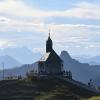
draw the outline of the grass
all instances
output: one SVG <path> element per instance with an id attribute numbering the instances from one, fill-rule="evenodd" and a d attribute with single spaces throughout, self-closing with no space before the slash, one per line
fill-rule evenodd
<path id="1" fill-rule="evenodd" d="M 96 96 L 98 97 L 93 97 L 87 100 L 100 100 L 100 96 Z"/>
<path id="2" fill-rule="evenodd" d="M 18 80 L 10 81 L 6 81 L 0 82 L 0 100 L 81 100 L 83 97 L 83 100 L 87 100 L 84 98 L 88 97 L 88 93 L 87 96 L 85 96 L 82 89 L 79 89 L 75 87 L 68 83 L 66 83 L 58 79 L 52 78 L 33 78 L 32 80 L 30 79 Z M 91 100 L 93 99 L 88 99 Z M 100 100 L 100 99 L 96 99 L 99 100 Z M 84 92 L 86 92 L 85 90 Z M 93 100 L 95 100 L 94 98 Z"/>

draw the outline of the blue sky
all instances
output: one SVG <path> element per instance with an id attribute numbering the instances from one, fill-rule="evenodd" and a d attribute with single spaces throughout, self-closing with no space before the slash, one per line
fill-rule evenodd
<path id="1" fill-rule="evenodd" d="M 67 51 L 73 55 L 92 55 L 90 56 L 100 55 L 100 4 L 100 0 L 0 0 L 0 48 L 5 48 L 22 47 L 26 47 L 30 49 L 34 52 L 45 52 L 45 42 L 48 36 L 48 32 L 50 28 L 51 32 L 51 38 L 53 39 L 54 45 L 54 49 L 59 53 L 63 50 Z"/>

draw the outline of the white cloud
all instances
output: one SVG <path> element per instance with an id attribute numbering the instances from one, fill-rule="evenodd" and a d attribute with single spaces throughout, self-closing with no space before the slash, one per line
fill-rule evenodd
<path id="1" fill-rule="evenodd" d="M 74 7 L 61 11 L 56 10 L 52 11 L 48 11 L 37 9 L 36 9 L 33 7 L 31 7 L 24 3 L 24 1 L 20 0 L 5 0 L 1 2 L 0 3 L 0 12 L 5 13 L 7 13 L 15 16 L 26 17 L 34 17 L 39 18 L 44 17 L 42 18 L 55 16 L 64 17 L 68 17 L 81 18 L 85 18 L 96 19 L 100 19 L 100 7 L 97 5 L 92 4 L 90 3 L 84 2 L 74 5 L 72 6 Z"/>
<path id="2" fill-rule="evenodd" d="M 7 44 L 9 44 L 7 40 L 1 40 L 0 38 L 0 48 L 4 48 L 4 47 L 9 45 Z"/>
<path id="3" fill-rule="evenodd" d="M 54 25 L 52 24 L 45 24 L 45 19 L 49 17 L 56 16 L 62 17 L 66 17 L 83 18 L 100 19 L 100 7 L 96 5 L 85 2 L 82 2 L 78 4 L 74 5 L 73 6 L 72 8 L 64 10 L 65 11 L 48 11 L 37 9 L 36 9 L 33 7 L 31 7 L 26 4 L 25 4 L 23 0 L 2 0 L 2 2 L 0 2 L 0 13 L 9 14 L 9 18 L 6 16 L 1 16 L 0 19 L 0 26 L 3 28 L 0 28 L 0 31 L 8 31 L 12 30 L 21 31 L 32 30 L 44 32 L 47 32 L 49 28 L 55 28 L 59 30 L 63 29 L 65 29 L 60 32 L 64 31 L 68 31 L 75 30 L 75 28 L 78 32 L 80 31 L 93 28 L 96 29 L 100 29 L 100 26 L 93 25 L 89 25 L 75 24 L 77 25 L 69 24 Z M 13 15 L 13 19 L 12 17 Z M 78 30 L 79 28 L 79 31 Z"/>
<path id="4" fill-rule="evenodd" d="M 3 15 L 0 17 L 0 34 L 4 34 L 2 33 L 1 32 L 7 32 L 11 31 L 11 33 L 10 33 L 12 37 L 11 38 L 14 38 L 13 35 L 12 31 L 15 32 L 17 31 L 19 35 L 19 39 L 18 37 L 15 41 L 12 39 L 12 41 L 0 40 L 0 47 L 15 46 L 13 45 L 18 44 L 22 42 L 22 38 L 21 40 L 20 37 L 21 32 L 27 31 L 28 32 L 34 32 L 34 31 L 42 33 L 44 33 L 47 37 L 49 28 L 51 29 L 51 35 L 53 39 L 55 44 L 63 46 L 68 48 L 69 47 L 74 48 L 76 45 L 76 48 L 80 48 L 84 47 L 89 48 L 99 48 L 99 44 L 91 43 L 91 38 L 92 38 L 97 35 L 97 36 L 100 35 L 100 26 L 98 25 L 94 25 L 76 24 L 56 24 L 52 23 L 48 24 L 45 24 L 45 19 L 51 17 L 55 16 L 62 17 L 68 17 L 79 18 L 86 19 L 84 18 L 93 19 L 100 19 L 100 7 L 96 5 L 84 2 L 75 5 L 74 4 L 72 8 L 67 9 L 63 11 L 48 11 L 37 9 L 36 9 L 33 7 L 31 7 L 26 4 L 21 0 L 2 0 L 4 1 L 0 2 L 0 13 L 4 13 L 4 17 Z M 29 37 L 22 37 L 25 43 L 23 43 L 25 46 L 26 42 L 28 40 L 24 38 L 28 38 Z M 33 50 L 38 50 L 37 48 Z M 43 50 L 42 47 L 41 50 Z M 6 15 L 8 14 L 9 16 Z M 28 43 L 27 45 L 29 45 Z M 25 42 L 24 40 L 25 39 Z M 19 41 L 21 42 L 18 42 Z"/>
<path id="5" fill-rule="evenodd" d="M 78 4 L 75 4 L 77 5 L 67 11 L 67 13 L 70 17 L 73 16 L 71 17 L 81 18 L 94 19 L 100 19 L 100 9 L 99 5 L 92 4 L 87 2 L 82 2 Z"/>
<path id="6" fill-rule="evenodd" d="M 63 16 L 66 17 L 83 18 L 83 19 L 85 18 L 100 19 L 100 7 L 96 5 L 85 2 L 82 2 L 78 4 L 72 6 L 74 7 L 67 9 L 64 11 L 48 11 L 37 9 L 36 9 L 33 7 L 31 7 L 26 4 L 25 4 L 23 0 L 2 0 L 2 2 L 0 2 L 0 13 L 9 14 L 9 18 L 6 16 L 1 16 L 0 19 L 0 27 L 1 25 L 0 31 L 9 31 L 13 30 L 20 31 L 30 31 L 34 30 L 36 31 L 47 32 L 49 28 L 54 29 L 62 30 L 63 34 L 65 31 L 67 32 L 75 30 L 77 30 L 73 32 L 78 32 L 83 31 L 87 29 L 92 29 L 92 28 L 96 29 L 100 29 L 100 26 L 93 25 L 89 25 L 77 24 L 76 25 L 70 24 L 63 24 L 59 25 L 51 24 L 45 24 L 45 19 L 49 17 L 55 16 L 59 16 L 59 17 Z M 12 17 L 13 15 L 13 19 Z M 16 17 L 17 15 L 17 19 Z"/>
<path id="7" fill-rule="evenodd" d="M 7 17 L 1 16 L 0 17 L 0 23 L 6 23 L 10 21 Z"/>
<path id="8" fill-rule="evenodd" d="M 5 0 L 1 2 L 0 3 L 0 11 L 1 13 L 5 13 L 11 15 L 23 17 L 46 17 L 50 15 L 49 13 L 44 11 L 33 8 L 24 3 L 24 1 L 20 0 Z"/>

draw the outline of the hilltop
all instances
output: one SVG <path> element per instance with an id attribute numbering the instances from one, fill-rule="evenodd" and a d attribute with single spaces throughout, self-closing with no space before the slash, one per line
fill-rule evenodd
<path id="1" fill-rule="evenodd" d="M 86 91 L 88 90 L 84 90 L 81 88 L 77 88 L 70 84 L 63 81 L 59 79 L 55 78 L 51 77 L 53 78 L 47 77 L 49 78 L 33 78 L 32 80 L 28 79 L 20 80 L 15 80 L 1 81 L 0 84 L 0 100 L 79 100 L 87 98 L 94 96 L 94 94 L 90 92 Z"/>

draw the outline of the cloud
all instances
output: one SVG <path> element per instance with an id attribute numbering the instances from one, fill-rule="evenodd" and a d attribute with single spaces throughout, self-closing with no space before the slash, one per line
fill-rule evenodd
<path id="1" fill-rule="evenodd" d="M 49 10 L 49 11 L 41 9 L 37 9 L 28 5 L 23 1 L 25 0 L 2 0 L 0 3 L 0 39 L 0 47 L 15 46 L 15 45 L 19 46 L 29 46 L 33 47 L 34 46 L 34 49 L 32 50 L 38 50 L 39 52 L 38 45 L 37 47 L 33 45 L 33 44 L 29 42 L 35 40 L 41 42 L 41 40 L 39 37 L 40 34 L 41 39 L 43 34 L 44 37 L 43 38 L 46 38 L 48 34 L 48 30 L 51 29 L 51 36 L 54 41 L 54 45 L 58 45 L 56 46 L 60 49 L 62 45 L 63 48 L 70 48 L 70 50 L 75 50 L 73 49 L 75 46 L 76 50 L 81 47 L 81 49 L 87 47 L 89 48 L 87 49 L 94 48 L 99 48 L 99 44 L 96 44 L 94 40 L 94 38 L 98 37 L 99 34 L 100 36 L 100 27 L 99 25 L 75 24 L 56 24 L 54 21 L 47 24 L 46 25 L 45 20 L 49 20 L 49 18 L 56 17 L 71 17 L 75 19 L 94 19 L 99 20 L 100 18 L 100 7 L 97 5 L 86 2 L 82 2 L 77 4 L 75 4 L 70 8 L 63 10 Z M 44 49 L 40 47 L 41 49 L 39 50 L 43 51 Z M 34 39 L 36 35 L 36 39 L 34 40 L 33 37 Z"/>
<path id="2" fill-rule="evenodd" d="M 0 23 L 4 23 L 9 22 L 9 19 L 5 17 L 1 16 L 0 17 Z"/>
<path id="3" fill-rule="evenodd" d="M 71 30 L 78 30 L 79 28 L 79 31 L 83 29 L 83 30 L 87 28 L 87 29 L 91 29 L 91 28 L 95 29 L 99 29 L 100 27 L 100 26 L 92 25 L 76 24 L 77 25 L 71 24 L 66 24 L 56 25 L 54 24 L 53 26 L 52 22 L 49 24 L 45 24 L 45 20 L 48 19 L 48 21 L 50 17 L 68 17 L 79 18 L 86 19 L 84 18 L 96 19 L 100 19 L 100 7 L 97 5 L 92 4 L 87 2 L 83 2 L 76 4 L 73 5 L 73 7 L 65 10 L 59 11 L 56 10 L 52 11 L 47 11 L 40 9 L 36 9 L 33 7 L 28 6 L 23 0 L 2 0 L 2 2 L 0 2 L 0 13 L 1 13 L 5 14 L 0 17 L 0 25 L 2 28 L 0 29 L 1 33 L 3 31 L 15 31 L 31 31 L 35 30 L 36 31 L 47 32 L 50 26 L 51 27 L 58 28 L 58 30 L 62 28 L 63 29 L 66 31 Z M 53 23 L 55 23 L 54 21 Z"/>
<path id="4" fill-rule="evenodd" d="M 71 17 L 72 15 L 72 17 L 81 18 L 94 19 L 100 19 L 100 7 L 97 5 L 86 2 L 82 2 L 78 4 L 77 4 L 72 8 L 66 11 L 66 14 L 69 14 L 67 15 Z"/>
<path id="5" fill-rule="evenodd" d="M 62 17 L 69 17 L 80 18 L 95 19 L 100 19 L 100 7 L 97 5 L 86 2 L 82 2 L 77 4 L 74 4 L 73 7 L 72 7 L 68 9 L 59 11 L 57 10 L 46 11 L 41 9 L 37 9 L 33 7 L 31 7 L 26 4 L 25 4 L 23 0 L 5 0 L 1 2 L 0 3 L 0 12 L 2 13 L 6 13 L 10 15 L 10 14 L 14 16 L 27 17 L 41 18 L 42 16 L 42 18 L 51 17 L 57 16 Z"/>
<path id="6" fill-rule="evenodd" d="M 34 30 L 36 31 L 47 32 L 47 31 L 49 27 L 53 27 L 57 28 L 57 27 L 61 29 L 61 27 L 66 28 L 65 30 L 73 30 L 74 28 L 79 29 L 80 27 L 81 31 L 83 29 L 90 28 L 99 29 L 100 27 L 100 26 L 92 25 L 77 24 L 75 25 L 69 24 L 53 25 L 52 22 L 49 24 L 45 24 L 45 20 L 49 19 L 51 17 L 68 17 L 79 18 L 86 19 L 84 18 L 96 19 L 100 19 L 100 7 L 97 5 L 92 4 L 87 2 L 83 2 L 76 4 L 73 5 L 73 7 L 65 10 L 59 11 L 56 10 L 52 11 L 46 11 L 41 9 L 37 9 L 33 7 L 28 6 L 23 0 L 2 0 L 2 2 L 0 2 L 0 13 L 1 13 L 5 14 L 0 17 L 0 25 L 2 28 L 1 27 L 0 31 L 12 31 L 10 30 L 23 31 Z M 54 21 L 53 23 L 55 23 Z"/>
<path id="7" fill-rule="evenodd" d="M 9 41 L 1 39 L 0 40 L 0 48 L 4 48 L 10 46 Z"/>

